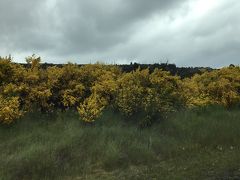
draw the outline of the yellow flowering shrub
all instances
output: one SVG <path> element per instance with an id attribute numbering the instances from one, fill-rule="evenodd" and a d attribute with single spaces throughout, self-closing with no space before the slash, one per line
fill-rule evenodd
<path id="1" fill-rule="evenodd" d="M 148 95 L 146 87 L 149 82 L 148 75 L 149 77 L 149 71 L 147 70 L 140 71 L 140 69 L 137 70 L 131 73 L 126 73 L 121 76 L 118 80 L 118 87 L 119 87 L 117 96 L 116 100 L 116 104 L 119 110 L 125 114 L 125 115 L 130 116 L 139 111 L 142 111 L 143 107 L 143 103 L 147 103 L 148 102 L 143 100 Z"/>
<path id="2" fill-rule="evenodd" d="M 222 105 L 228 108 L 240 103 L 240 67 L 229 67 L 227 68 L 223 68 L 219 70 L 215 70 L 210 72 L 206 72 L 201 75 L 196 75 L 190 79 L 184 80 L 185 86 L 183 94 L 186 96 L 188 106 L 192 107 L 193 106 L 205 106 L 211 104 L 217 104 Z"/>
<path id="3" fill-rule="evenodd" d="M 105 99 L 100 97 L 95 94 L 91 95 L 91 96 L 84 100 L 84 102 L 80 104 L 78 108 L 77 108 L 79 113 L 82 120 L 86 122 L 92 122 L 96 120 L 101 114 L 103 110 L 104 109 L 106 104 L 106 100 Z"/>
<path id="4" fill-rule="evenodd" d="M 17 64 L 12 63 L 12 61 L 11 57 L 6 57 L 4 58 L 0 57 L 0 86 L 3 85 L 21 80 L 23 76 L 22 75 L 24 68 L 20 67 L 22 66 Z"/>
<path id="5" fill-rule="evenodd" d="M 209 95 L 206 91 L 203 91 L 204 86 L 199 81 L 201 77 L 200 75 L 195 75 L 195 76 L 190 79 L 191 78 L 188 78 L 184 79 L 182 85 L 183 83 L 182 94 L 184 97 L 186 104 L 186 105 L 188 108 L 192 108 L 198 106 L 203 106 L 210 105 L 211 103 L 211 101 Z"/>
<path id="6" fill-rule="evenodd" d="M 74 88 L 70 89 L 67 89 L 63 91 L 62 100 L 63 105 L 66 107 L 73 107 L 75 106 L 83 99 L 85 87 L 81 84 L 80 83 L 76 85 L 75 84 Z"/>
<path id="7" fill-rule="evenodd" d="M 5 124 L 9 124 L 23 115 L 23 111 L 19 110 L 20 104 L 18 100 L 18 97 L 5 98 L 1 96 L 0 97 L 0 122 Z"/>
<path id="8" fill-rule="evenodd" d="M 48 88 L 51 89 L 52 94 L 51 99 L 55 105 L 56 106 L 61 108 L 66 109 L 73 107 L 76 107 L 79 103 L 81 101 L 84 99 L 85 88 L 83 84 L 80 81 L 80 68 L 75 64 L 68 63 L 61 68 L 57 67 L 51 67 L 47 68 L 47 80 Z"/>
<path id="9" fill-rule="evenodd" d="M 121 69 L 117 66 L 111 65 L 106 65 L 99 63 L 80 66 L 76 64 L 69 63 L 62 66 L 45 67 L 41 65 L 41 58 L 34 55 L 26 58 L 27 65 L 22 65 L 13 63 L 11 57 L 0 58 L 0 122 L 5 123 L 10 123 L 21 116 L 25 112 L 31 111 L 36 109 L 45 112 L 50 112 L 57 108 L 62 110 L 66 110 L 70 108 L 78 111 L 82 120 L 88 122 L 92 122 L 99 117 L 105 108 L 110 107 L 121 112 L 128 117 L 139 116 L 142 123 L 150 123 L 155 117 L 164 116 L 183 107 L 187 107 L 206 106 L 212 104 L 218 104 L 230 108 L 240 104 L 240 67 L 233 67 L 223 68 L 209 72 L 205 71 L 200 75 L 196 75 L 190 78 L 181 79 L 177 76 L 173 76 L 168 72 L 157 69 L 150 73 L 148 69 L 134 71 L 129 73 L 122 73 Z"/>
<path id="10" fill-rule="evenodd" d="M 162 113 L 176 111 L 176 110 L 185 106 L 181 90 L 182 88 L 180 78 L 177 76 L 171 76 L 169 72 L 160 70 L 161 69 L 155 69 L 153 73 L 149 75 L 150 77 L 151 96 L 153 97 L 152 104 L 154 104 L 155 105 L 151 108 L 155 108 L 157 112 Z"/>
<path id="11" fill-rule="evenodd" d="M 148 69 L 142 70 L 138 69 L 135 71 L 130 73 L 126 73 L 121 76 L 118 80 L 119 87 L 117 96 L 116 101 L 116 106 L 121 112 L 127 116 L 134 116 L 140 114 L 148 124 L 154 116 L 159 115 L 163 116 L 170 112 L 175 110 L 180 107 L 180 103 L 181 95 L 178 89 L 179 78 L 172 76 L 167 72 L 160 70 L 156 70 L 150 74 Z"/>
<path id="12" fill-rule="evenodd" d="M 110 71 L 106 71 L 105 73 L 99 76 L 97 80 L 94 84 L 91 89 L 91 92 L 98 95 L 98 96 L 103 98 L 109 103 L 107 104 L 113 103 L 114 99 L 115 99 L 118 87 L 117 81 L 116 81 L 118 77 L 117 76 L 116 74 Z"/>
<path id="13" fill-rule="evenodd" d="M 82 103 L 81 102 L 78 108 L 77 108 L 81 118 L 85 121 L 88 122 L 92 122 L 101 115 L 101 114 L 105 107 L 112 104 L 115 98 L 117 89 L 117 85 L 116 80 L 120 71 L 116 68 L 112 66 L 106 66 L 99 64 L 95 64 L 97 65 L 87 65 L 87 66 L 82 68 L 82 69 L 84 73 L 82 78 L 82 82 L 87 88 L 88 86 L 88 91 L 84 94 L 88 95 L 89 94 L 91 95 L 85 99 Z M 88 70 L 90 69 L 91 71 Z"/>

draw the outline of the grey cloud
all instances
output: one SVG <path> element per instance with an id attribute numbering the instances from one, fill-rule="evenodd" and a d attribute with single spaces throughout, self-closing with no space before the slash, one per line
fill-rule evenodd
<path id="1" fill-rule="evenodd" d="M 12 51 L 8 53 L 14 53 L 14 51 L 21 51 L 26 52 L 36 51 L 41 52 L 45 50 L 54 46 L 56 39 L 56 34 L 58 34 L 54 32 L 55 24 L 49 25 L 48 22 L 51 18 L 51 14 L 49 17 L 46 11 L 45 2 L 42 0 L 37 0 L 33 1 L 27 0 L 23 0 L 19 1 L 15 0 L 6 0 L 0 1 L 0 40 L 1 38 L 0 47 L 5 48 Z"/>
<path id="2" fill-rule="evenodd" d="M 134 0 L 130 1 L 126 0 L 105 0 L 101 1 L 91 0 L 87 1 L 83 0 L 73 0 L 65 1 L 61 0 L 57 1 L 53 0 L 38 0 L 34 1 L 28 0 L 19 1 L 15 0 L 4 0 L 0 2 L 1 36 L 2 43 L 0 47 L 4 46 L 7 49 L 13 51 L 40 52 L 48 52 L 52 54 L 66 55 L 77 54 L 84 54 L 94 52 L 106 51 L 119 44 L 127 42 L 131 36 L 136 30 L 136 22 L 146 19 L 154 13 L 158 13 L 163 11 L 167 11 L 174 7 L 176 8 L 182 0 L 154 0 L 148 1 L 140 0 L 138 1 Z"/>
<path id="3" fill-rule="evenodd" d="M 210 66 L 217 67 L 226 66 L 232 63 L 235 64 L 240 64 L 240 22 L 239 13 L 240 3 L 233 0 L 231 1 L 227 1 L 207 15 L 196 20 L 194 19 L 186 22 L 183 26 L 176 29 L 168 27 L 168 23 L 160 29 L 160 33 L 148 42 L 144 41 L 133 44 L 126 48 L 129 54 L 140 62 L 147 62 L 149 63 L 160 62 L 165 59 L 169 59 L 171 63 L 175 63 L 180 66 Z"/>
<path id="4" fill-rule="evenodd" d="M 240 64 L 239 54 L 240 44 L 240 18 L 239 14 L 240 2 L 236 0 L 219 0 L 219 6 L 212 10 L 202 17 L 192 18 L 192 14 L 191 7 L 187 8 L 190 2 L 194 4 L 197 0 L 113 0 L 104 0 L 100 1 L 94 0 L 34 0 L 23 0 L 19 1 L 15 0 L 0 0 L 0 55 L 6 55 L 10 53 L 16 55 L 15 59 L 35 53 L 44 56 L 48 62 L 64 62 L 71 58 L 79 63 L 85 63 L 101 59 L 106 62 L 110 62 L 114 61 L 119 63 L 128 62 L 135 60 L 139 62 L 151 63 L 158 62 L 164 58 L 168 58 L 171 62 L 181 66 L 213 66 L 217 67 L 230 64 L 231 63 Z"/>
<path id="5" fill-rule="evenodd" d="M 83 1 L 71 0 L 69 1 L 61 1 L 58 5 L 59 14 L 67 10 L 71 9 L 71 13 L 62 13 L 61 17 L 63 24 L 62 31 L 64 34 L 64 40 L 66 40 L 68 49 L 64 51 L 61 50 L 61 52 L 68 53 L 86 53 L 94 51 L 99 51 L 108 50 L 112 47 L 122 43 L 126 43 L 134 32 L 137 30 L 137 23 L 146 19 L 150 16 L 155 13 L 160 13 L 163 11 L 167 11 L 175 6 L 178 7 L 179 3 L 183 1 L 178 0 L 172 1 L 174 0 L 166 1 L 162 0 L 142 1 L 144 0 L 137 1 L 117 0 L 113 1 L 107 0 L 99 1 L 97 2 L 92 0 L 88 1 Z M 72 6 L 74 3 L 74 7 Z"/>

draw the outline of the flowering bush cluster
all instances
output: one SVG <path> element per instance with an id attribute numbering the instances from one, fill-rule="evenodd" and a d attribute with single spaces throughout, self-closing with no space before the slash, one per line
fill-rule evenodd
<path id="1" fill-rule="evenodd" d="M 171 76 L 169 72 L 167 72 L 157 69 L 152 73 L 150 74 L 148 69 L 142 70 L 139 69 L 133 72 L 123 74 L 117 81 L 118 87 L 118 91 L 115 102 L 118 109 L 127 116 L 135 116 L 139 113 L 144 123 L 151 123 L 151 119 L 155 116 L 159 115 L 163 116 L 172 111 L 175 111 L 180 108 L 184 106 L 184 101 L 179 90 L 181 86 L 181 82 L 178 76 Z"/>
<path id="2" fill-rule="evenodd" d="M 17 97 L 5 98 L 4 99 L 1 95 L 0 98 L 0 122 L 3 123 L 8 124 L 12 123 L 15 119 L 19 118 L 22 114 L 23 113 L 19 108 L 20 105 Z"/>
<path id="3" fill-rule="evenodd" d="M 148 69 L 138 69 L 129 73 L 123 73 L 119 67 L 112 65 L 97 64 L 81 66 L 69 63 L 60 68 L 56 66 L 44 68 L 41 67 L 41 57 L 31 56 L 26 58 L 27 66 L 13 63 L 10 58 L 0 58 L 0 122 L 5 123 L 10 123 L 22 116 L 26 112 L 34 110 L 50 113 L 56 108 L 62 110 L 75 109 L 79 114 L 82 120 L 88 122 L 93 122 L 99 117 L 104 109 L 108 107 L 113 108 L 128 117 L 135 116 L 141 114 L 143 123 L 150 123 L 157 116 L 164 116 L 171 112 L 176 111 L 181 108 L 190 108 L 198 106 L 206 106 L 210 104 L 218 104 L 230 108 L 239 104 L 240 100 L 240 67 L 230 67 L 203 73 L 200 75 L 196 75 L 191 78 L 180 79 L 178 76 L 173 76 L 168 72 L 156 69 L 151 74 Z"/>
<path id="4" fill-rule="evenodd" d="M 225 106 L 226 108 L 230 108 L 234 106 L 239 105 L 240 101 L 240 67 L 229 67 L 227 68 L 223 68 L 219 70 L 215 70 L 211 72 L 206 72 L 201 75 L 196 75 L 190 79 L 184 79 L 183 82 L 185 86 L 183 93 L 187 101 L 187 105 L 191 107 L 194 106 L 205 106 L 211 104 L 217 104 Z"/>

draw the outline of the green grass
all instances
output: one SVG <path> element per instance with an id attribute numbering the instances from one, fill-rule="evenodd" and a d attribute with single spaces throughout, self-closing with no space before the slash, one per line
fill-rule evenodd
<path id="1" fill-rule="evenodd" d="M 16 123 L 10 126 L 0 125 L 0 180 L 6 180 L 10 179 L 17 180 L 37 179 L 41 180 L 48 179 L 102 179 L 106 180 L 109 179 L 165 179 L 173 180 L 198 179 L 240 179 L 240 110 L 233 110 L 229 111 L 216 107 L 207 108 L 176 113 L 172 115 L 166 120 L 156 123 L 150 128 L 140 129 L 132 123 L 129 123 L 119 115 L 109 111 L 104 113 L 102 117 L 93 125 L 87 125 L 82 123 L 79 119 L 77 114 L 71 111 L 63 113 L 57 112 L 51 115 L 45 115 L 38 113 L 33 113 L 27 115 Z"/>

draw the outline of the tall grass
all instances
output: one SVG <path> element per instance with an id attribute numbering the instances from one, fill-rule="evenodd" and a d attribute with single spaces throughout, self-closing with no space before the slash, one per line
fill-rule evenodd
<path id="1" fill-rule="evenodd" d="M 75 112 L 56 112 L 50 115 L 46 115 L 38 113 L 30 113 L 16 123 L 10 126 L 0 126 L 0 133 L 1 140 L 0 147 L 0 179 L 25 179 L 119 179 L 232 179 L 240 179 L 240 151 L 239 147 L 240 143 L 240 110 L 234 110 L 228 111 L 218 107 L 210 107 L 202 109 L 192 110 L 180 112 L 173 114 L 167 119 L 155 124 L 149 128 L 141 129 L 124 119 L 120 115 L 110 111 L 105 112 L 101 118 L 93 125 L 88 125 L 81 122 Z"/>

